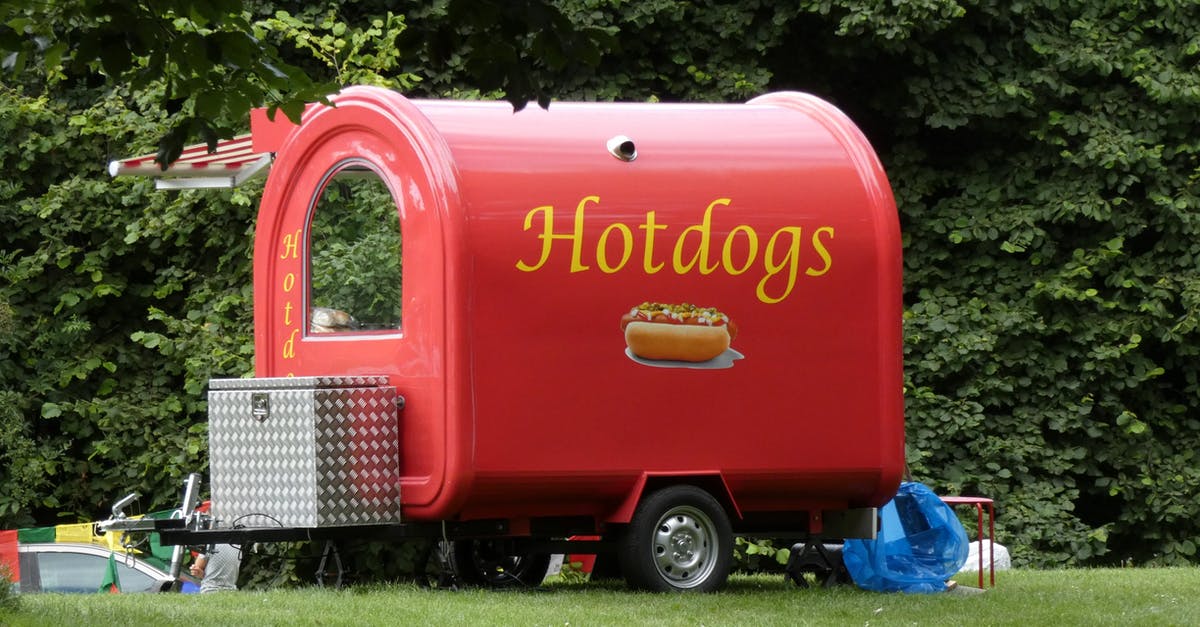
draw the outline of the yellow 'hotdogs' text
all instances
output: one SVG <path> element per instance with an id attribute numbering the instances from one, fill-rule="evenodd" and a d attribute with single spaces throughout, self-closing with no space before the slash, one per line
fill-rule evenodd
<path id="1" fill-rule="evenodd" d="M 547 265 L 556 242 L 569 243 L 571 273 L 589 271 L 593 267 L 606 274 L 617 273 L 629 267 L 640 242 L 640 269 L 647 274 L 655 274 L 668 268 L 679 276 L 694 273 L 708 275 L 718 271 L 731 275 L 741 275 L 754 269 L 762 275 L 756 286 L 756 296 L 762 303 L 773 304 L 785 300 L 794 290 L 803 259 L 814 258 L 804 269 L 805 276 L 816 277 L 825 275 L 833 268 L 829 244 L 834 238 L 834 226 L 819 226 L 806 236 L 801 226 L 782 226 L 768 236 L 748 225 L 737 225 L 724 234 L 723 240 L 715 242 L 712 223 L 714 210 L 731 204 L 730 198 L 718 198 L 708 205 L 697 224 L 677 225 L 660 222 L 655 211 L 648 211 L 640 224 L 632 225 L 616 221 L 606 224 L 594 241 L 585 241 L 586 211 L 589 205 L 599 203 L 599 196 L 586 196 L 576 206 L 571 226 L 561 230 L 555 229 L 555 208 L 551 205 L 534 208 L 524 218 L 524 231 L 536 230 L 541 244 L 540 257 L 533 263 L 517 260 L 516 269 L 526 272 L 535 272 Z M 643 232 L 635 238 L 635 230 Z"/>

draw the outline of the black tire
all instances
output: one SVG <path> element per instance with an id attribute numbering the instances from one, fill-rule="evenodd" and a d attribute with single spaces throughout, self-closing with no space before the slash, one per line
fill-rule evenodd
<path id="1" fill-rule="evenodd" d="M 536 553 L 524 555 L 506 555 L 501 552 L 497 543 L 487 540 L 457 540 L 452 543 L 451 562 L 457 576 L 463 583 L 494 588 L 523 587 L 535 587 L 540 585 L 548 572 L 551 555 L 543 553 Z"/>
<path id="2" fill-rule="evenodd" d="M 628 584 L 635 589 L 665 592 L 678 591 L 712 592 L 724 586 L 731 568 L 733 545 L 731 526 L 726 512 L 709 493 L 695 486 L 679 485 L 662 489 L 645 496 L 639 504 L 619 546 L 618 552 L 622 571 Z"/>

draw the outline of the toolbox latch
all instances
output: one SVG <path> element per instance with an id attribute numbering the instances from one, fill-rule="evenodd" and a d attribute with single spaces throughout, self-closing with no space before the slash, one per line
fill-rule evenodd
<path id="1" fill-rule="evenodd" d="M 256 392 L 251 395 L 251 404 L 252 414 L 255 420 L 262 423 L 270 417 L 270 395 L 266 392 Z"/>

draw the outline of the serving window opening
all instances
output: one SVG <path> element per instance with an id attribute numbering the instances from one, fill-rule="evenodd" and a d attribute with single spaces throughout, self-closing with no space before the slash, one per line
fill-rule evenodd
<path id="1" fill-rule="evenodd" d="M 314 335 L 350 333 L 366 334 L 401 330 L 402 319 L 402 236 L 397 205 L 387 185 L 373 169 L 362 163 L 343 164 L 329 176 L 309 213 L 309 334 Z"/>

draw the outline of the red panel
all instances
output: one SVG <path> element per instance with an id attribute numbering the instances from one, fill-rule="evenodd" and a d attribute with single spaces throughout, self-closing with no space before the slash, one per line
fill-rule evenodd
<path id="1" fill-rule="evenodd" d="M 462 333 L 447 322 L 449 312 L 463 309 L 456 292 L 445 289 L 444 285 L 461 285 L 457 260 L 447 254 L 442 237 L 460 226 L 443 222 L 448 211 L 459 206 L 445 146 L 417 109 L 399 95 L 381 90 L 350 89 L 343 92 L 336 108 L 318 107 L 307 111 L 302 127 L 281 146 L 264 193 L 256 230 L 255 265 L 256 369 L 258 376 L 347 375 L 385 374 L 408 402 L 401 420 L 402 471 L 406 479 L 401 491 L 409 514 L 421 515 L 431 505 L 445 510 L 454 507 L 470 477 L 469 454 L 469 409 L 464 408 L 468 387 L 461 384 L 466 343 L 456 338 Z M 307 333 L 305 313 L 308 309 L 307 269 L 309 208 L 319 196 L 326 176 L 349 158 L 370 165 L 391 189 L 402 224 L 404 280 L 403 325 L 401 332 L 329 336 Z"/>
<path id="2" fill-rule="evenodd" d="M 420 103 L 448 140 L 462 176 L 472 263 L 470 325 L 474 372 L 476 477 L 493 489 L 473 501 L 513 499 L 515 492 L 538 494 L 538 501 L 570 500 L 564 477 L 632 486 L 639 473 L 721 472 L 739 503 L 762 509 L 803 507 L 814 504 L 882 505 L 894 493 L 903 464 L 900 255 L 898 220 L 887 182 L 862 135 L 830 106 L 793 94 L 753 106 L 583 105 L 560 103 L 514 116 L 502 106 L 471 105 L 468 115 L 452 103 Z M 731 347 L 745 356 L 726 368 L 661 368 L 640 364 L 628 357 L 617 321 L 631 307 L 645 300 L 715 306 L 729 314 L 742 329 Z M 606 138 L 627 135 L 637 146 L 637 160 L 622 163 L 604 150 Z M 592 488 L 584 498 L 602 497 L 607 491 Z"/>
<path id="3" fill-rule="evenodd" d="M 251 110 L 250 120 L 251 124 L 251 132 L 253 139 L 253 147 L 256 152 L 276 152 L 281 148 L 289 135 L 299 127 L 292 123 L 282 111 L 276 110 L 273 120 L 267 113 L 267 108 L 257 108 Z"/>
<path id="4" fill-rule="evenodd" d="M 531 107 L 515 115 L 506 103 L 411 102 L 391 92 L 361 88 L 342 93 L 336 109 L 312 107 L 299 130 L 283 140 L 264 197 L 256 244 L 256 344 L 259 376 L 386 373 L 409 402 L 401 418 L 405 516 L 419 518 L 590 513 L 602 516 L 617 509 L 644 474 L 720 475 L 742 511 L 880 505 L 895 494 L 904 455 L 899 227 L 890 187 L 868 143 L 843 115 L 813 97 L 778 93 L 744 105 L 588 104 L 556 103 L 547 111 Z M 404 239 L 404 333 L 378 336 L 309 337 L 293 312 L 305 310 L 306 213 L 326 173 L 345 158 L 362 158 L 380 172 L 398 201 Z M 632 307 L 646 300 L 718 307 L 741 326 L 728 354 L 698 368 L 640 361 L 628 355 L 618 319 Z M 623 162 L 607 152 L 606 141 L 619 134 L 633 139 L 638 158 Z"/>

